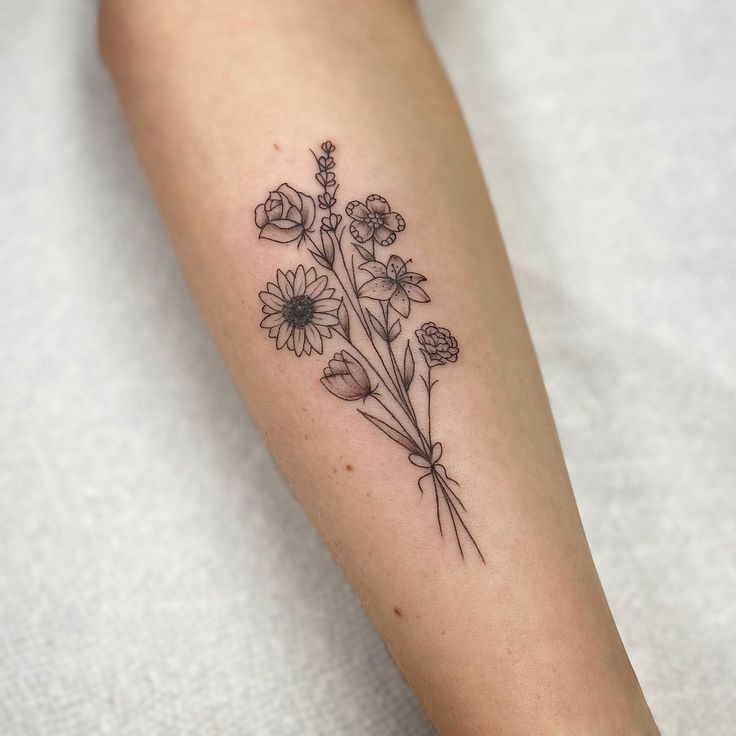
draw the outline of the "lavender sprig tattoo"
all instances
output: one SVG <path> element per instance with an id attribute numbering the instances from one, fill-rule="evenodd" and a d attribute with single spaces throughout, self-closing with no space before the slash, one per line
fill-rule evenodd
<path id="1" fill-rule="evenodd" d="M 276 276 L 259 295 L 264 315 L 261 324 L 280 351 L 285 348 L 298 356 L 324 353 L 324 342 L 337 335 L 344 344 L 324 368 L 321 384 L 337 399 L 363 403 L 356 411 L 387 437 L 408 452 L 408 461 L 421 471 L 416 483 L 420 493 L 434 498 L 434 512 L 440 535 L 451 534 L 463 559 L 469 546 L 484 563 L 484 557 L 464 518 L 467 510 L 459 495 L 459 486 L 442 464 L 443 446 L 432 438 L 432 390 L 438 382 L 432 372 L 458 360 L 458 342 L 448 329 L 426 321 L 398 351 L 395 347 L 413 305 L 431 302 L 423 286 L 427 279 L 396 253 L 382 259 L 381 249 L 394 245 L 406 226 L 404 218 L 392 209 L 384 197 L 372 193 L 364 201 L 352 200 L 343 207 L 348 225 L 338 210 L 335 145 L 327 140 L 313 156 L 318 170 L 315 177 L 320 189 L 315 199 L 284 182 L 255 208 L 255 222 L 262 239 L 284 244 L 308 244 L 307 251 L 317 267 L 300 265 L 294 270 L 277 270 Z M 419 418 L 412 398 L 418 389 L 414 377 L 418 374 L 426 397 L 426 418 Z M 417 349 L 421 355 L 426 369 L 420 376 L 415 359 Z M 314 233 L 318 206 L 322 213 L 318 234 Z"/>

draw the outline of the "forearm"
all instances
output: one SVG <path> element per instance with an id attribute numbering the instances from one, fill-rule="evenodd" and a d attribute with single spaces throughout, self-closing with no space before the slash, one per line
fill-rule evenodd
<path id="1" fill-rule="evenodd" d="M 139 152 L 189 283 L 240 389 L 292 488 L 356 588 L 383 637 L 442 733 L 646 734 L 656 732 L 608 612 L 582 532 L 545 395 L 502 243 L 468 136 L 444 76 L 409 3 L 266 2 L 140 2 L 108 2 L 103 11 L 103 45 Z M 429 321 L 449 328 L 460 343 L 458 360 L 451 339 L 420 330 Z M 310 149 L 336 162 L 319 184 Z M 291 212 L 293 192 L 268 197 L 283 181 L 305 196 Z M 366 196 L 382 194 L 389 206 L 364 207 Z M 321 229 L 321 217 L 341 215 L 340 224 Z M 397 322 L 402 333 L 390 343 L 383 333 Z M 383 275 L 393 255 L 407 266 Z M 329 137 L 338 150 L 317 149 Z M 309 197 L 318 205 L 311 219 Z"/>

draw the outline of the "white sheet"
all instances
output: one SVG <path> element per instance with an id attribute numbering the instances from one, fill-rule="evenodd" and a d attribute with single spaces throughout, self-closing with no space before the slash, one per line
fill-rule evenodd
<path id="1" fill-rule="evenodd" d="M 342 577 L 276 473 L 190 302 L 136 164 L 94 43 L 95 2 L 4 0 L 0 12 L 0 342 L 0 731 L 5 735 L 295 734 L 422 735 L 432 731 Z M 464 106 L 499 211 L 591 543 L 615 615 L 650 702 L 666 736 L 732 736 L 736 721 L 736 333 L 736 106 L 734 92 L 736 7 L 731 1 L 665 0 L 657 2 L 586 0 L 432 0 L 423 10 Z"/>

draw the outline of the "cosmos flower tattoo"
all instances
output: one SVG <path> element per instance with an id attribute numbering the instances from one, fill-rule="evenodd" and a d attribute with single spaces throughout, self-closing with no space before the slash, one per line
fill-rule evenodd
<path id="1" fill-rule="evenodd" d="M 290 246 L 316 265 L 300 264 L 290 270 L 277 269 L 275 276 L 259 294 L 263 315 L 260 323 L 279 351 L 284 349 L 297 357 L 323 355 L 325 340 L 338 340 L 339 348 L 323 368 L 320 383 L 333 397 L 353 405 L 359 415 L 403 451 L 409 466 L 417 469 L 416 489 L 423 498 L 429 496 L 440 535 L 451 539 L 463 560 L 470 550 L 482 563 L 486 562 L 466 519 L 467 513 L 458 482 L 449 475 L 443 462 L 444 446 L 433 438 L 432 415 L 433 390 L 438 382 L 435 372 L 456 362 L 460 353 L 457 338 L 445 327 L 426 321 L 403 341 L 399 340 L 414 304 L 422 306 L 431 301 L 424 285 L 428 278 L 411 268 L 411 262 L 394 253 L 384 259 L 377 256 L 376 246 L 395 246 L 398 234 L 406 230 L 406 222 L 380 194 L 370 194 L 363 200 L 351 200 L 340 212 L 334 143 L 326 140 L 315 154 L 317 191 L 312 195 L 283 182 L 255 208 L 254 217 L 260 240 Z M 421 355 L 424 363 L 417 368 L 416 354 Z M 317 207 L 323 213 L 317 223 Z M 297 249 L 306 242 L 306 251 Z"/>
<path id="2" fill-rule="evenodd" d="M 405 221 L 401 215 L 392 211 L 386 199 L 377 194 L 370 194 L 364 203 L 357 201 L 348 202 L 345 212 L 352 220 L 350 227 L 350 234 L 359 243 L 365 243 L 371 240 L 383 246 L 391 245 L 396 240 L 397 234 L 405 229 Z"/>

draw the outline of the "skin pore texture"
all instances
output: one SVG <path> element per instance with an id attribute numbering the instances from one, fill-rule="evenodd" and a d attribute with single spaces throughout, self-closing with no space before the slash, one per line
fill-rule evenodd
<path id="1" fill-rule="evenodd" d="M 106 0 L 101 9 L 100 43 L 146 174 L 195 299 L 280 469 L 362 600 L 379 632 L 441 734 L 658 734 L 606 604 L 583 533 L 544 388 L 490 200 L 457 104 L 411 2 L 187 1 Z"/>

